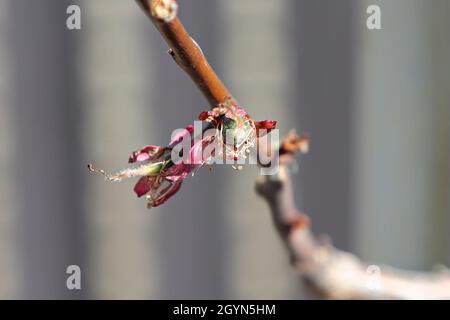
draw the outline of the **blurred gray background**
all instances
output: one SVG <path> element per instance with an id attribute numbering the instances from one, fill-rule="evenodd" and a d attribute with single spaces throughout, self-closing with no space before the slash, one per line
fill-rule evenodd
<path id="1" fill-rule="evenodd" d="M 186 182 L 180 192 L 165 206 L 147 211 L 144 201 L 136 198 L 132 190 L 134 180 L 113 185 L 87 173 L 86 164 L 92 162 L 111 171 L 125 166 L 130 152 L 146 144 L 166 144 L 173 129 L 188 125 L 207 104 L 186 75 L 166 55 L 167 46 L 133 0 L 0 0 L 0 225 L 0 298 L 138 298 L 202 298 L 295 299 L 312 298 L 290 267 L 288 257 L 272 225 L 267 207 L 252 189 L 259 170 L 249 167 L 239 173 L 224 165 L 211 172 L 204 170 Z M 340 0 L 180 0 L 180 17 L 230 90 L 255 119 L 277 119 L 282 134 L 292 128 L 312 134 L 311 152 L 299 160 L 299 172 L 295 177 L 297 204 L 310 215 L 315 233 L 330 235 L 337 247 L 354 252 L 373 263 L 388 263 L 398 267 L 425 270 L 437 263 L 449 264 L 450 240 L 447 231 L 450 225 L 450 20 L 450 1 L 446 0 Z M 82 30 L 69 31 L 66 27 L 66 7 L 72 3 L 81 6 Z M 82 269 L 82 291 L 66 289 L 66 268 L 73 263 Z M 366 7 L 372 3 L 381 6 L 382 30 L 366 29 Z"/>

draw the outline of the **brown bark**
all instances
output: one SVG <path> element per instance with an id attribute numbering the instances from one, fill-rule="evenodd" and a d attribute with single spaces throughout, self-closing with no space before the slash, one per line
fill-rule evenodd
<path id="1" fill-rule="evenodd" d="M 261 176 L 256 185 L 256 191 L 268 202 L 274 223 L 281 238 L 290 252 L 292 264 L 312 290 L 326 298 L 353 299 L 450 299 L 450 274 L 447 268 L 442 266 L 433 272 L 415 272 L 397 269 L 387 266 L 366 264 L 353 254 L 339 250 L 333 247 L 329 239 L 318 240 L 311 232 L 309 218 L 298 210 L 295 204 L 293 187 L 289 170 L 289 165 L 298 151 L 307 151 L 307 137 L 299 137 L 292 131 L 281 143 L 280 152 L 280 169 L 277 175 L 271 176 Z"/>
<path id="2" fill-rule="evenodd" d="M 144 11 L 145 11 L 170 47 L 169 52 L 178 65 L 188 74 L 211 105 L 212 106 L 227 102 L 235 103 L 230 93 L 209 64 L 198 44 L 192 39 L 184 27 L 177 15 L 178 5 L 175 0 L 136 0 Z"/>

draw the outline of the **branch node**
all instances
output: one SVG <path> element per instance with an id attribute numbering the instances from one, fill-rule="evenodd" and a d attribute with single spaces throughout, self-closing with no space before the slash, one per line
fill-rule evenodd
<path id="1" fill-rule="evenodd" d="M 176 55 L 173 49 L 172 50 L 171 48 L 167 50 L 167 52 L 176 63 L 178 64 L 178 62 L 176 56 Z"/>
<path id="2" fill-rule="evenodd" d="M 153 0 L 151 3 L 150 7 L 151 11 L 151 15 L 156 19 L 163 21 L 166 23 L 171 22 L 177 15 L 178 9 L 178 5 L 176 1 L 177 0 Z"/>

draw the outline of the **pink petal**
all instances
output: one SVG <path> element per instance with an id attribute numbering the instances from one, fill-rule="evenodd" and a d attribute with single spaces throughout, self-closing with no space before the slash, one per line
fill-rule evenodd
<path id="1" fill-rule="evenodd" d="M 155 181 L 155 177 L 145 176 L 143 177 L 141 177 L 134 187 L 134 190 L 138 197 L 141 197 L 146 194 L 152 189 L 154 181 Z"/>
<path id="2" fill-rule="evenodd" d="M 194 125 L 190 124 L 186 127 L 186 130 L 190 133 L 188 134 L 192 135 L 194 131 Z"/>
<path id="3" fill-rule="evenodd" d="M 194 130 L 194 126 L 191 124 L 184 129 L 186 130 L 181 130 L 174 136 L 169 145 L 169 147 L 173 147 L 182 141 L 190 136 L 192 136 L 192 134 Z"/>
<path id="4" fill-rule="evenodd" d="M 275 129 L 277 121 L 264 120 L 262 121 L 255 121 L 256 130 L 257 129 L 263 129 L 270 130 Z"/>
<path id="5" fill-rule="evenodd" d="M 191 164 L 201 164 L 203 161 L 203 153 L 202 155 L 203 149 L 203 140 L 202 140 L 195 143 L 190 150 L 190 159 L 189 159 Z"/>
<path id="6" fill-rule="evenodd" d="M 143 161 L 150 160 L 154 160 L 160 157 L 162 154 L 166 149 L 165 147 L 158 146 L 152 145 L 148 145 L 132 153 L 130 157 L 129 158 L 129 163 L 141 162 Z"/>
<path id="7" fill-rule="evenodd" d="M 160 191 L 159 196 L 151 202 L 151 207 L 156 207 L 161 205 L 165 203 L 166 201 L 180 190 L 183 180 L 179 180 L 172 183 L 167 187 Z"/>
<path id="8" fill-rule="evenodd" d="M 234 106 L 236 107 L 230 109 L 230 110 L 225 113 L 225 117 L 232 119 L 236 119 L 236 117 L 239 117 L 244 118 L 248 116 L 248 113 L 242 108 L 238 106 Z"/>
<path id="9" fill-rule="evenodd" d="M 166 172 L 164 176 L 165 176 L 166 180 L 171 181 L 175 181 L 182 180 L 186 178 L 190 172 L 191 172 L 196 168 L 193 166 L 188 164 L 180 163 L 181 164 L 176 164 L 169 168 Z"/>
<path id="10" fill-rule="evenodd" d="M 190 164 L 195 164 L 193 165 L 200 166 L 204 164 L 204 163 L 207 159 L 204 158 L 205 155 L 203 153 L 205 149 L 208 145 L 212 143 L 212 138 L 211 136 L 207 136 L 207 137 L 195 143 L 190 150 Z"/>
<path id="11" fill-rule="evenodd" d="M 209 113 L 210 112 L 204 111 L 200 113 L 198 117 L 199 120 L 203 121 L 207 119 L 209 115 Z"/>
<path id="12" fill-rule="evenodd" d="M 135 161 L 138 162 L 142 162 L 148 160 L 150 157 L 151 156 L 147 153 L 141 153 L 139 154 L 138 154 Z"/>

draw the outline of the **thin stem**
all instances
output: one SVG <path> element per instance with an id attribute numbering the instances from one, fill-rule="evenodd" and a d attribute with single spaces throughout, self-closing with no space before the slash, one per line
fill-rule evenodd
<path id="1" fill-rule="evenodd" d="M 292 264 L 312 291 L 325 298 L 346 299 L 450 299 L 450 273 L 448 269 L 442 266 L 438 269 L 431 272 L 415 272 L 397 269 L 384 265 L 369 265 L 353 254 L 336 249 L 329 238 L 318 238 L 312 233 L 309 218 L 298 210 L 295 203 L 294 191 L 288 166 L 292 163 L 297 152 L 306 152 L 308 148 L 308 136 L 298 136 L 292 131 L 282 142 L 280 149 L 280 168 L 278 174 L 271 176 L 261 176 L 256 185 L 256 190 L 268 203 L 274 223 L 289 252 Z"/>
<path id="2" fill-rule="evenodd" d="M 211 105 L 215 106 L 222 103 L 235 103 L 235 101 L 227 89 L 209 64 L 198 44 L 192 39 L 184 27 L 177 15 L 178 5 L 175 0 L 136 0 L 150 18 L 165 40 L 170 48 L 169 52 L 179 66 L 188 74 Z"/>

